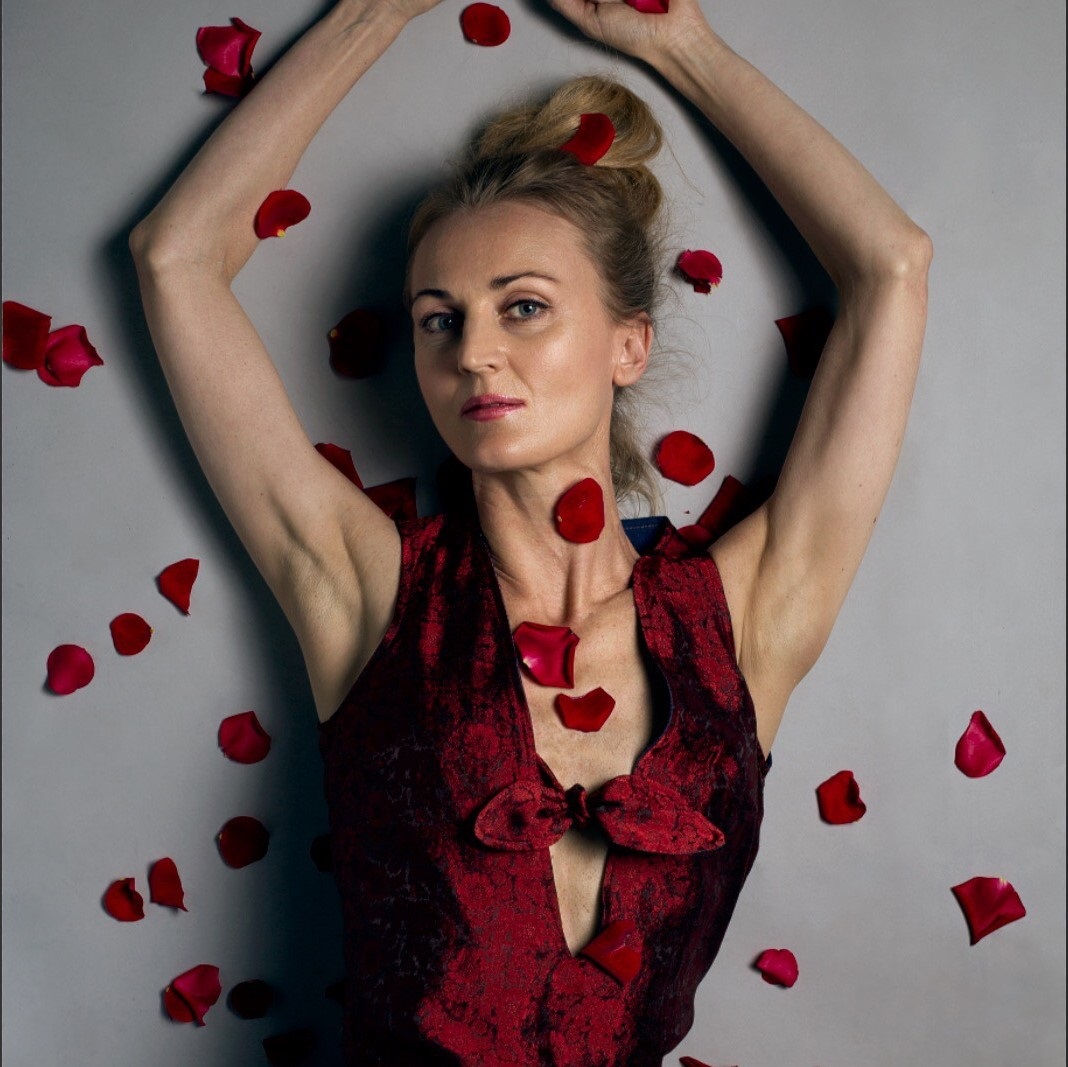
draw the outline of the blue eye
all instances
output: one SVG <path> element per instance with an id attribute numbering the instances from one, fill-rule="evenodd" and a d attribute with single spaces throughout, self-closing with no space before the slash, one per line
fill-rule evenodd
<path id="1" fill-rule="evenodd" d="M 522 319 L 534 317 L 545 309 L 546 305 L 537 300 L 520 300 L 511 305 L 511 310 L 515 312 L 517 317 Z"/>
<path id="2" fill-rule="evenodd" d="M 459 316 L 451 312 L 437 312 L 424 317 L 420 322 L 420 327 L 425 331 L 431 333 L 446 333 L 456 329 L 459 321 Z"/>

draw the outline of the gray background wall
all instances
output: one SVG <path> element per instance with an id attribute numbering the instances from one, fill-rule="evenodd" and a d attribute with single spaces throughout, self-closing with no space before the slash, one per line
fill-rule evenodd
<path id="1" fill-rule="evenodd" d="M 935 239 L 927 349 L 901 465 L 867 557 L 822 660 L 796 693 L 775 747 L 763 847 L 716 966 L 699 991 L 696 1023 L 678 1053 L 742 1067 L 1055 1064 L 1064 1062 L 1064 6 L 1058 3 L 727 0 L 707 7 L 721 33 L 837 135 Z M 3 295 L 86 327 L 105 361 L 77 390 L 48 389 L 32 375 L 3 368 L 4 577 L 3 832 L 3 1061 L 11 1067 L 262 1063 L 263 1036 L 306 1024 L 321 1034 L 316 1063 L 335 1065 L 338 1010 L 322 993 L 341 974 L 336 893 L 307 857 L 310 840 L 326 828 L 312 705 L 295 641 L 207 491 L 175 418 L 141 316 L 124 237 L 231 105 L 201 94 L 194 30 L 239 15 L 264 32 L 254 63 L 260 70 L 316 12 L 313 3 L 8 2 L 4 14 Z M 699 432 L 717 452 L 718 471 L 701 487 L 667 489 L 669 515 L 690 522 L 728 472 L 748 480 L 772 465 L 799 403 L 773 322 L 823 293 L 824 282 L 753 176 L 647 73 L 574 37 L 539 4 L 506 0 L 514 35 L 498 50 L 464 43 L 450 0 L 407 30 L 327 124 L 292 181 L 314 203 L 310 220 L 259 250 L 237 287 L 279 365 L 310 436 L 350 447 L 368 484 L 415 473 L 423 511 L 433 510 L 432 473 L 443 452 L 420 409 L 401 339 L 386 373 L 368 382 L 342 382 L 327 368 L 324 332 L 355 304 L 396 305 L 404 213 L 473 123 L 509 93 L 593 69 L 616 73 L 651 101 L 671 140 L 659 169 L 675 207 L 674 247 L 710 247 L 725 263 L 725 282 L 706 298 L 677 283 L 665 339 L 693 357 L 650 411 L 650 437 L 680 426 Z M 201 961 L 220 965 L 224 987 L 259 976 L 281 991 L 270 1019 L 244 1023 L 218 1004 L 201 1030 L 162 1017 L 159 992 L 174 975 Z M 973 947 L 949 887 L 974 875 L 1004 875 L 1018 888 L 1029 915 Z M 117 924 L 99 901 L 112 879 L 133 875 L 144 893 L 149 863 L 170 854 L 186 882 L 188 915 L 150 905 L 144 922 Z M 952 764 L 953 745 L 974 709 L 984 708 L 1009 750 L 994 776 L 969 781 Z M 275 738 L 269 759 L 249 768 L 227 762 L 215 745 L 219 720 L 252 707 Z M 212 836 L 232 814 L 257 815 L 273 832 L 267 858 L 238 872 L 220 863 Z M 813 787 L 842 767 L 855 771 L 870 811 L 857 825 L 831 828 L 818 820 Z M 64 699 L 43 691 L 45 655 L 65 641 L 86 645 L 97 659 L 94 683 Z M 157 595 L 153 576 L 185 555 L 203 561 L 188 618 Z M 156 630 L 145 653 L 125 660 L 112 651 L 107 622 L 122 610 L 142 613 Z M 794 950 L 802 976 L 790 991 L 766 985 L 749 965 L 764 947 Z"/>

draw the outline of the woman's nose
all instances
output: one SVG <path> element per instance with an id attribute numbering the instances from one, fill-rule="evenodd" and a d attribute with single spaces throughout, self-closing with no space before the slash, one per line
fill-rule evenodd
<path id="1" fill-rule="evenodd" d="M 498 369 L 506 359 L 504 339 L 494 323 L 482 320 L 473 315 L 469 315 L 464 319 L 463 326 L 457 349 L 457 363 L 460 370 L 469 373 L 475 373 L 489 369 Z"/>

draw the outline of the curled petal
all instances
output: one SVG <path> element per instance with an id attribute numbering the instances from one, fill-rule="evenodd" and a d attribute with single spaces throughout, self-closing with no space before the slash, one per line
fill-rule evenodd
<path id="1" fill-rule="evenodd" d="M 314 837 L 309 852 L 312 860 L 317 869 L 322 873 L 331 873 L 333 868 L 332 841 L 330 833 Z"/>
<path id="2" fill-rule="evenodd" d="M 714 471 L 715 461 L 713 453 L 701 438 L 687 431 L 677 430 L 666 435 L 660 442 L 656 452 L 656 463 L 661 473 L 666 477 L 687 486 L 696 485 Z"/>
<path id="3" fill-rule="evenodd" d="M 723 270 L 720 260 L 712 253 L 706 250 L 688 250 L 679 254 L 676 265 L 678 271 L 693 287 L 695 292 L 709 294 L 713 286 L 718 286 L 722 280 Z"/>
<path id="4" fill-rule="evenodd" d="M 209 69 L 205 73 L 205 84 L 207 92 L 220 92 L 225 95 L 242 96 L 250 89 L 253 82 L 252 53 L 262 33 L 237 18 L 232 18 L 230 26 L 200 27 L 196 34 L 197 51 L 201 59 Z"/>
<path id="5" fill-rule="evenodd" d="M 649 14 L 664 14 L 668 12 L 669 8 L 669 0 L 624 0 L 627 4 L 639 12 Z"/>
<path id="6" fill-rule="evenodd" d="M 351 451 L 331 443 L 317 443 L 314 448 L 348 479 L 359 488 L 363 488 L 363 484 L 357 472 L 352 458 Z"/>
<path id="7" fill-rule="evenodd" d="M 222 992 L 219 977 L 219 968 L 213 965 L 200 964 L 173 979 L 163 992 L 165 1011 L 174 1022 L 187 1022 L 194 1021 L 199 1025 L 204 1025 L 204 1015 L 217 1001 Z"/>
<path id="8" fill-rule="evenodd" d="M 573 698 L 562 692 L 555 697 L 555 706 L 564 724 L 568 728 L 584 732 L 594 732 L 599 730 L 608 719 L 615 705 L 614 698 L 602 688 L 599 687 L 581 697 Z"/>
<path id="9" fill-rule="evenodd" d="M 357 308 L 345 315 L 328 333 L 328 339 L 330 352 L 329 363 L 334 372 L 343 377 L 358 379 L 366 378 L 381 370 L 385 362 L 387 350 L 387 332 L 385 319 L 381 315 L 367 309 Z"/>
<path id="10" fill-rule="evenodd" d="M 698 524 L 708 530 L 711 540 L 715 540 L 748 514 L 752 510 L 749 492 L 740 481 L 731 475 L 727 475 L 712 500 L 698 519 Z"/>
<path id="11" fill-rule="evenodd" d="M 825 307 L 817 306 L 775 321 L 785 345 L 790 370 L 799 377 L 811 378 L 821 355 L 834 321 L 833 317 Z"/>
<path id="12" fill-rule="evenodd" d="M 227 1004 L 236 1015 L 243 1019 L 255 1019 L 264 1017 L 269 1011 L 274 999 L 274 990 L 269 984 L 261 980 L 249 980 L 240 983 L 232 988 L 227 998 Z"/>
<path id="13" fill-rule="evenodd" d="M 138 654 L 146 647 L 150 640 L 152 634 L 152 630 L 148 623 L 139 615 L 135 613 L 122 613 L 114 618 L 109 625 L 114 646 L 118 654 L 128 656 Z"/>
<path id="14" fill-rule="evenodd" d="M 143 897 L 136 891 L 134 878 L 124 878 L 111 883 L 103 897 L 103 906 L 108 915 L 119 921 L 126 922 L 138 921 L 144 918 Z"/>
<path id="15" fill-rule="evenodd" d="M 249 764 L 259 762 L 267 756 L 271 746 L 271 738 L 263 728 L 253 710 L 226 717 L 221 723 L 218 732 L 219 747 L 228 758 L 238 763 Z"/>
<path id="16" fill-rule="evenodd" d="M 295 190 L 284 189 L 270 192 L 257 211 L 254 221 L 254 229 L 259 238 L 283 237 L 287 228 L 304 220 L 310 214 L 311 206 L 307 198 Z"/>
<path id="17" fill-rule="evenodd" d="M 754 967 L 760 972 L 763 979 L 770 984 L 775 984 L 788 988 L 794 985 L 798 977 L 798 966 L 796 958 L 789 949 L 769 949 L 762 952 L 755 962 Z"/>
<path id="18" fill-rule="evenodd" d="M 541 685 L 568 688 L 574 687 L 574 658 L 579 639 L 578 635 L 568 627 L 547 625 L 523 621 L 516 627 L 513 636 L 520 660 L 533 679 Z"/>
<path id="19" fill-rule="evenodd" d="M 973 946 L 984 937 L 1000 928 L 1025 916 L 1026 911 L 1019 896 L 1011 883 L 1001 877 L 975 877 L 951 888 L 964 913 L 970 934 L 970 941 Z"/>
<path id="20" fill-rule="evenodd" d="M 640 967 L 641 956 L 640 949 L 636 944 L 636 926 L 630 919 L 621 919 L 608 924 L 595 938 L 580 951 L 580 955 L 589 958 L 622 984 L 626 984 L 637 974 Z"/>
<path id="21" fill-rule="evenodd" d="M 602 113 L 585 113 L 580 116 L 578 129 L 574 135 L 560 147 L 560 151 L 572 154 L 584 165 L 593 165 L 607 153 L 615 138 L 615 128 L 609 117 Z"/>
<path id="22" fill-rule="evenodd" d="M 1001 739 L 981 710 L 977 710 L 972 715 L 967 728 L 958 741 L 955 750 L 955 765 L 966 775 L 974 778 L 988 775 L 999 766 L 1005 755 L 1005 747 Z"/>
<path id="23" fill-rule="evenodd" d="M 4 301 L 2 305 L 2 360 L 16 369 L 33 370 L 41 366 L 44 358 L 45 348 L 51 325 L 51 318 L 41 312 L 15 301 Z"/>
<path id="24" fill-rule="evenodd" d="M 63 327 L 53 331 L 47 337 L 42 361 L 37 367 L 38 376 L 47 384 L 54 387 L 78 387 L 85 372 L 92 367 L 103 365 L 103 361 L 89 341 L 84 327 L 76 324 Z"/>
<path id="25" fill-rule="evenodd" d="M 185 614 L 189 614 L 191 590 L 199 572 L 199 559 L 187 558 L 167 566 L 157 577 L 157 583 L 160 593 L 169 600 Z"/>
<path id="26" fill-rule="evenodd" d="M 842 770 L 819 785 L 816 790 L 820 816 L 825 822 L 833 824 L 844 824 L 858 821 L 866 812 L 866 806 L 860 797 L 860 791 L 852 771 Z"/>
<path id="27" fill-rule="evenodd" d="M 95 667 L 93 659 L 85 648 L 71 644 L 57 646 L 49 655 L 46 662 L 47 677 L 46 682 L 49 689 L 56 695 L 68 695 L 89 684 L 94 677 Z"/>
<path id="28" fill-rule="evenodd" d="M 244 97 L 251 89 L 254 83 L 254 77 L 250 74 L 246 76 L 221 73 L 213 68 L 209 68 L 204 71 L 203 78 L 206 93 L 238 98 Z"/>
<path id="29" fill-rule="evenodd" d="M 603 492 L 599 483 L 594 478 L 584 478 L 568 489 L 557 501 L 554 513 L 555 522 L 558 533 L 567 540 L 576 543 L 589 543 L 597 540 L 604 527 L 604 509 Z"/>
<path id="30" fill-rule="evenodd" d="M 366 495 L 394 522 L 412 520 L 418 517 L 415 491 L 416 481 L 415 477 L 407 477 L 364 489 Z"/>
<path id="31" fill-rule="evenodd" d="M 184 901 L 184 891 L 175 862 L 169 857 L 164 857 L 152 864 L 148 876 L 151 901 L 157 904 L 187 911 Z"/>
<path id="32" fill-rule="evenodd" d="M 294 1067 L 305 1062 L 316 1047 L 317 1039 L 314 1031 L 303 1028 L 265 1038 L 262 1042 L 267 1062 L 275 1067 Z"/>
<path id="33" fill-rule="evenodd" d="M 229 820 L 222 828 L 217 836 L 218 847 L 221 857 L 228 866 L 235 868 L 242 868 L 263 858 L 267 853 L 270 835 L 265 826 L 257 819 L 247 816 L 239 816 Z"/>
<path id="34" fill-rule="evenodd" d="M 460 20 L 463 35 L 469 42 L 483 46 L 498 46 L 508 39 L 511 29 L 509 17 L 501 8 L 491 4 L 479 2 L 468 5 L 461 13 Z"/>
<path id="35" fill-rule="evenodd" d="M 710 531 L 700 524 L 692 524 L 680 528 L 676 531 L 691 548 L 698 549 L 705 549 L 713 542 L 713 537 Z"/>

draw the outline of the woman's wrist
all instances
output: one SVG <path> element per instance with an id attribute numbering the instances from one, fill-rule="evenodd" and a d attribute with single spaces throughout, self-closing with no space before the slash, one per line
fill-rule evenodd
<path id="1" fill-rule="evenodd" d="M 704 81 L 721 59 L 735 55 L 728 45 L 709 26 L 705 25 L 692 32 L 682 35 L 646 58 L 646 62 L 676 88 L 692 99 L 692 94 L 686 90 L 698 80 Z"/>

